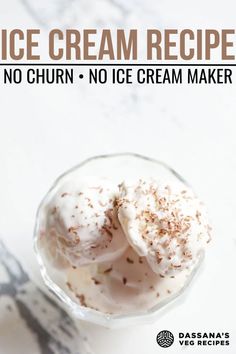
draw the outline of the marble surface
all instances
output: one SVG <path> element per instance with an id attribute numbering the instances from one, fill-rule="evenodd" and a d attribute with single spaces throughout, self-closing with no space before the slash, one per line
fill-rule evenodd
<path id="1" fill-rule="evenodd" d="M 59 353 L 67 354 L 74 353 L 78 353 L 78 345 L 77 341 L 79 336 L 78 330 L 72 320 L 63 309 L 58 306 L 55 302 L 38 288 L 29 278 L 27 274 L 15 256 L 8 251 L 3 242 L 0 242 L 0 260 L 1 258 L 0 269 L 1 280 L 0 287 L 0 333 L 1 353 L 25 353 L 26 348 L 31 348 L 30 353 L 46 353 L 50 354 Z M 81 336 L 81 343 L 84 340 Z M 14 341 L 10 340 L 14 337 Z"/>
<path id="2" fill-rule="evenodd" d="M 180 331 L 217 331 L 230 333 L 230 346 L 217 348 L 205 347 L 182 347 L 175 345 L 165 351 L 169 353 L 236 353 L 236 347 L 236 287 L 235 282 L 236 254 L 236 226 L 235 221 L 236 199 L 236 171 L 235 106 L 236 71 L 234 71 L 234 84 L 227 86 L 109 86 L 89 87 L 85 81 L 73 86 L 0 86 L 0 102 L 1 106 L 0 123 L 0 235 L 0 354 L 40 353 L 47 354 L 56 353 L 133 354 L 161 352 L 154 339 L 160 330 L 167 329 L 176 334 Z M 185 301 L 178 306 L 174 307 L 153 324 L 122 330 L 110 331 L 86 324 L 75 323 L 58 305 L 49 294 L 42 292 L 43 287 L 32 248 L 32 236 L 36 210 L 40 201 L 58 175 L 84 159 L 94 155 L 125 151 L 135 152 L 165 161 L 187 179 L 206 203 L 210 212 L 214 231 L 213 239 L 207 255 L 204 269 L 195 282 Z M 59 18 L 52 12 L 36 11 L 37 1 L 31 1 L 31 7 L 24 1 L 14 0 L 0 3 L 0 18 L 1 28 L 42 28 L 42 37 L 46 36 L 45 28 L 56 24 L 65 26 L 71 19 L 71 14 L 75 13 L 73 25 L 83 17 L 86 24 L 93 23 L 95 17 L 99 24 L 135 24 L 150 27 L 150 23 L 162 27 L 235 27 L 235 2 L 231 0 L 220 2 L 198 0 L 195 4 L 184 0 L 171 3 L 162 0 L 145 2 L 134 0 L 127 5 L 125 1 L 116 1 L 115 11 L 111 1 L 107 6 L 111 9 L 110 17 L 97 17 L 96 6 L 86 5 L 87 1 L 82 1 L 84 10 L 69 11 L 65 19 L 59 11 Z M 78 1 L 74 1 L 72 6 L 78 6 Z M 52 6 L 60 2 L 52 1 Z"/>

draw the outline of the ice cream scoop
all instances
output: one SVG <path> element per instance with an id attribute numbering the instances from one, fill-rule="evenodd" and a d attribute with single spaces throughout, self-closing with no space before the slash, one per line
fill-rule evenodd
<path id="1" fill-rule="evenodd" d="M 43 211 L 41 211 L 40 230 L 41 235 L 40 240 L 40 244 L 54 264 L 58 266 L 70 266 L 77 267 L 87 265 L 96 262 L 112 261 L 122 255 L 128 246 L 126 238 L 117 218 L 117 212 L 115 207 L 117 194 L 119 190 L 117 186 L 107 179 L 88 177 L 82 181 L 75 179 L 66 181 L 56 192 L 52 197 L 44 206 Z"/>
<path id="2" fill-rule="evenodd" d="M 146 180 L 141 180 L 130 182 L 125 182 L 120 185 L 120 197 L 118 201 L 118 217 L 128 240 L 130 244 L 140 256 L 146 257 L 150 266 L 155 273 L 173 275 L 185 269 L 191 268 L 194 264 L 207 244 L 210 240 L 210 228 L 204 206 L 194 194 L 193 191 L 181 182 L 169 182 L 156 181 L 152 179 Z"/>

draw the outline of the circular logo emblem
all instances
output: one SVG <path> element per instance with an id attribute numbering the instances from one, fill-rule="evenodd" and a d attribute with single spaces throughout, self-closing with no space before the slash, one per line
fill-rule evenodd
<path id="1" fill-rule="evenodd" d="M 166 330 L 161 330 L 157 335 L 156 340 L 158 344 L 158 345 L 164 348 L 170 347 L 174 342 L 174 336 L 170 331 Z"/>

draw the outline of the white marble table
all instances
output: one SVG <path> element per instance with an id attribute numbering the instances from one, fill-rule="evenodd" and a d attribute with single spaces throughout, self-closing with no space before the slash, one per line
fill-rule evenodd
<path id="1" fill-rule="evenodd" d="M 236 79 L 234 70 L 234 84 L 230 86 L 173 86 L 111 87 L 107 86 L 89 87 L 84 83 L 79 86 L 0 86 L 0 237 L 1 241 L 0 254 L 0 354 L 44 354 L 59 353 L 129 354 L 160 353 L 154 338 L 159 330 L 167 329 L 176 334 L 180 331 L 230 332 L 230 346 L 217 348 L 205 347 L 182 347 L 175 345 L 165 351 L 169 353 L 227 353 L 236 353 L 236 287 L 235 283 L 236 255 L 236 225 L 235 221 L 236 199 L 236 138 L 236 106 L 235 99 Z M 154 324 L 125 330 L 109 331 L 85 324 L 78 330 L 69 316 L 36 286 L 39 277 L 38 269 L 32 249 L 32 235 L 36 209 L 42 197 L 59 174 L 86 158 L 94 155 L 125 151 L 135 152 L 163 160 L 180 172 L 195 188 L 209 208 L 214 229 L 214 237 L 207 256 L 204 270 L 193 286 L 185 301 L 165 314 Z M 235 1 L 227 0 L 223 5 L 212 0 L 206 2 L 202 0 L 190 4 L 187 0 L 171 3 L 160 0 L 154 3 L 148 0 L 149 11 L 142 18 L 143 24 L 156 22 L 156 26 L 235 27 Z M 25 28 L 43 26 L 21 1 L 14 0 L 0 3 L 0 18 L 1 28 Z M 127 11 L 134 25 L 143 9 L 143 2 L 133 0 L 132 4 L 140 3 L 133 15 L 131 6 Z M 85 341 L 87 349 L 79 349 Z M 92 22 L 89 12 L 87 20 Z M 123 0 L 122 6 L 127 6 Z"/>

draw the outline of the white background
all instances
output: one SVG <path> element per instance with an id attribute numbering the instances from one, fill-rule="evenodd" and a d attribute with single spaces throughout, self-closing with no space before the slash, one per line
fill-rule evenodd
<path id="1" fill-rule="evenodd" d="M 230 332 L 230 347 L 183 348 L 186 353 L 236 353 L 236 288 L 235 284 L 236 254 L 236 225 L 235 221 L 236 199 L 235 183 L 236 179 L 236 105 L 235 101 L 236 79 L 236 69 L 234 69 L 234 84 L 226 86 L 168 86 L 114 87 L 100 86 L 96 88 L 87 85 L 61 86 L 0 85 L 0 234 L 11 251 L 16 254 L 30 273 L 38 272 L 32 249 L 32 236 L 36 209 L 41 199 L 58 175 L 88 157 L 105 153 L 122 152 L 127 151 L 139 153 L 165 161 L 174 168 L 188 180 L 208 206 L 214 230 L 213 239 L 206 258 L 205 268 L 194 284 L 185 302 L 167 313 L 155 324 L 141 328 L 131 329 L 129 337 L 123 335 L 121 330 L 117 332 L 118 340 L 112 335 L 113 345 L 96 342 L 97 348 L 103 348 L 103 354 L 130 353 L 141 354 L 145 353 L 153 354 L 160 351 L 155 342 L 156 332 L 166 328 L 176 334 L 180 331 L 208 331 Z M 235 27 L 235 1 L 213 2 L 200 1 L 191 4 L 186 1 L 171 2 L 157 1 L 156 16 L 165 27 Z M 0 28 L 32 28 L 40 26 L 19 0 L 0 3 Z M 182 353 L 182 348 L 176 345 L 165 352 Z M 9 354 L 14 354 L 9 344 Z M 5 324 L 2 319 L 0 329 Z M 109 343 L 109 333 L 105 339 Z M 1 331 L 0 333 L 0 353 L 1 349 Z"/>

